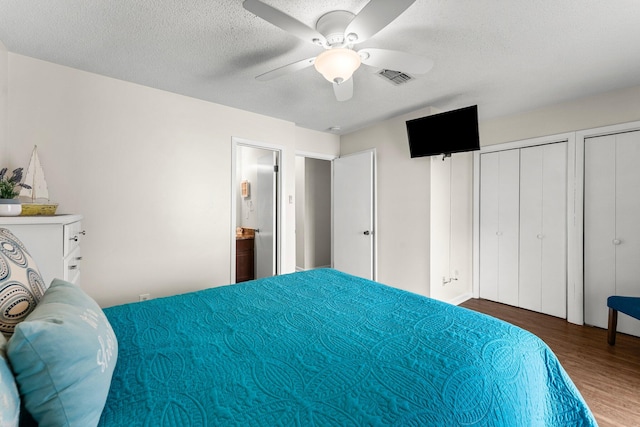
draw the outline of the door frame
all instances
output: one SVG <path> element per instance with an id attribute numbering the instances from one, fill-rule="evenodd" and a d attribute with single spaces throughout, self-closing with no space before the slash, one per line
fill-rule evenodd
<path id="1" fill-rule="evenodd" d="M 296 150 L 295 154 L 294 152 L 295 157 L 311 158 L 312 159 L 329 161 L 331 169 L 330 174 L 331 207 L 330 214 L 331 219 L 330 224 L 330 236 L 331 244 L 330 242 L 331 258 L 331 267 L 333 267 L 333 161 L 341 156 L 329 154 L 297 150 Z M 296 239 L 296 246 L 294 252 L 297 256 L 297 236 Z M 298 225 L 296 222 L 296 232 L 297 234 Z M 296 272 L 297 270 L 297 266 L 296 264 Z M 296 199 L 296 203 L 298 202 Z"/>
<path id="2" fill-rule="evenodd" d="M 567 193 L 567 322 L 584 325 L 584 172 L 584 157 L 585 139 L 612 134 L 636 131 L 640 131 L 640 121 L 624 123 L 541 137 L 481 147 L 481 150 L 474 153 L 474 214 L 473 224 L 474 236 L 473 261 L 473 298 L 479 298 L 479 192 L 480 185 L 479 178 L 480 155 L 489 152 L 538 145 L 566 140 L 568 144 L 567 149 L 568 163 L 567 176 L 568 180 Z"/>
<path id="3" fill-rule="evenodd" d="M 276 153 L 277 157 L 278 172 L 276 182 L 276 199 L 274 204 L 276 219 L 276 275 L 280 275 L 283 270 L 282 243 L 282 214 L 285 210 L 284 199 L 282 196 L 284 176 L 283 160 L 284 156 L 285 148 L 280 145 L 257 141 L 236 137 L 232 137 L 231 162 L 231 216 L 230 221 L 231 225 L 230 232 L 230 283 L 236 283 L 236 245 L 235 232 L 237 225 L 236 218 L 237 212 L 236 203 L 239 191 L 236 181 L 237 175 L 237 151 L 239 147 L 245 147 L 271 151 Z"/>
<path id="4" fill-rule="evenodd" d="M 584 191 L 585 177 L 584 162 L 585 142 L 589 138 L 636 131 L 640 131 L 640 121 L 636 121 L 626 123 L 607 126 L 584 130 L 575 132 L 575 174 L 576 178 L 575 193 L 575 229 L 580 231 L 575 233 L 572 243 L 575 249 L 574 256 L 569 259 L 569 267 L 575 271 L 575 280 L 573 285 L 573 289 L 569 288 L 569 297 L 572 301 L 569 303 L 568 308 L 573 308 L 572 318 L 567 320 L 573 323 L 584 324 L 584 232 Z"/>
<path id="5" fill-rule="evenodd" d="M 577 209 L 579 190 L 578 186 L 577 155 L 578 150 L 575 131 L 485 146 L 474 152 L 473 157 L 473 256 L 472 269 L 473 273 L 472 288 L 473 298 L 480 298 L 480 160 L 480 155 L 492 152 L 523 148 L 567 141 L 567 321 L 582 324 L 583 303 L 582 288 L 579 284 L 582 277 L 582 260 L 580 260 L 580 271 L 577 264 L 578 248 L 581 252 L 583 247 L 577 248 L 578 239 L 582 240 L 582 226 L 578 224 L 577 219 L 574 215 Z"/>

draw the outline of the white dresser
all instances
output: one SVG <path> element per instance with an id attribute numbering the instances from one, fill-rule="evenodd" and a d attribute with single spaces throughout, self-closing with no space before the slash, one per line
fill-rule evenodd
<path id="1" fill-rule="evenodd" d="M 48 286 L 55 277 L 80 285 L 81 239 L 84 234 L 81 223 L 82 215 L 55 215 L 53 216 L 32 216 L 0 217 L 0 227 L 8 229 L 22 241 L 38 266 L 44 281 Z"/>

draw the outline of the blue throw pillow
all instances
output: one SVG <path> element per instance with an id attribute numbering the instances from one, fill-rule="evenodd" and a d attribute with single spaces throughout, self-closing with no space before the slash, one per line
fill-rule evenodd
<path id="1" fill-rule="evenodd" d="M 0 334 L 0 427 L 18 427 L 20 408 L 20 401 L 16 384 L 12 373 L 7 361 L 5 352 L 6 340 L 2 334 Z"/>
<path id="2" fill-rule="evenodd" d="M 85 427 L 96 426 L 99 421 L 108 393 L 118 351 L 117 341 L 110 324 L 99 306 L 76 285 L 55 279 L 33 312 L 22 322 L 17 325 L 13 336 L 9 342 L 7 351 L 25 408 L 33 417 L 40 427 L 80 426 Z"/>

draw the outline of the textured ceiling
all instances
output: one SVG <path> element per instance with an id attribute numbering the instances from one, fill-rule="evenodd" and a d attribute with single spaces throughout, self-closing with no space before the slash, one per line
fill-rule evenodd
<path id="1" fill-rule="evenodd" d="M 300 126 L 323 131 L 338 125 L 342 134 L 390 117 L 427 106 L 447 110 L 477 103 L 482 120 L 615 89 L 640 85 L 640 0 L 418 0 L 392 23 L 358 47 L 374 47 L 406 51 L 433 59 L 435 68 L 403 86 L 394 86 L 374 74 L 372 67 L 362 66 L 354 75 L 354 97 L 347 102 L 336 102 L 331 85 L 313 67 L 264 83 L 253 77 L 278 67 L 319 54 L 322 48 L 306 43 L 246 11 L 241 0 L 1 0 L 0 5 L 0 39 L 11 52 L 295 122 Z M 360 11 L 368 0 L 263 0 L 312 27 L 320 16 L 331 10 Z"/>

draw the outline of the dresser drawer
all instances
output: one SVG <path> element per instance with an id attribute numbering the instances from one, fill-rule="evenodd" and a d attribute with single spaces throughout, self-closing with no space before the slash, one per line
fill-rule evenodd
<path id="1" fill-rule="evenodd" d="M 81 221 L 77 221 L 69 224 L 64 225 L 64 241 L 63 256 L 66 257 L 79 247 L 80 243 L 80 239 L 83 234 L 84 236 L 84 231 L 82 231 L 82 226 Z"/>
<path id="2" fill-rule="evenodd" d="M 80 246 L 79 246 L 70 254 L 64 258 L 63 263 L 64 276 L 63 279 L 69 282 L 79 285 L 79 280 L 81 268 L 81 263 L 82 259 Z"/>

